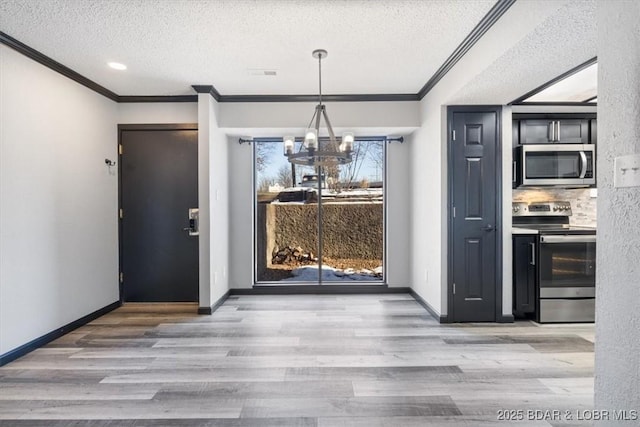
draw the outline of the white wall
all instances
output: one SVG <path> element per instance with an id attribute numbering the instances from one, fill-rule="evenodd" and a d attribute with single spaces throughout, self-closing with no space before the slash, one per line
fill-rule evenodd
<path id="1" fill-rule="evenodd" d="M 512 258 L 513 260 L 512 237 L 511 231 L 512 225 L 512 168 L 513 146 L 512 115 L 512 108 L 508 106 L 503 106 L 501 119 L 502 151 L 502 213 L 502 245 L 503 249 L 502 264 L 502 284 L 503 288 L 502 303 L 502 314 L 505 316 L 513 316 L 513 282 L 512 277 L 513 271 Z"/>
<path id="2" fill-rule="evenodd" d="M 640 52 L 637 48 L 640 44 L 640 2 L 600 1 L 598 5 L 598 138 L 598 221 L 596 297 L 595 384 L 595 408 L 606 410 L 640 410 L 640 378 L 638 371 L 640 364 L 640 269 L 637 264 L 640 259 L 640 187 L 613 188 L 614 157 L 635 154 L 640 156 Z M 617 426 L 626 424 L 619 421 L 602 421 L 595 424 Z"/>
<path id="3" fill-rule="evenodd" d="M 134 124 L 167 123 L 198 123 L 198 102 L 186 103 L 180 103 L 122 103 L 118 104 L 118 124 Z"/>
<path id="4" fill-rule="evenodd" d="M 304 131 L 313 113 L 316 103 L 301 103 L 297 102 L 273 103 L 260 102 L 248 103 L 232 103 L 220 103 L 220 127 L 235 135 L 250 131 L 252 136 L 274 136 L 274 132 L 285 130 L 295 130 Z M 365 131 L 374 132 L 373 135 L 389 131 L 404 133 L 408 133 L 414 130 L 419 124 L 419 101 L 398 101 L 396 102 L 332 102 L 326 103 L 326 109 L 333 127 L 338 135 L 343 129 L 353 131 L 362 136 Z"/>
<path id="5" fill-rule="evenodd" d="M 0 339 L 0 355 L 118 300 L 118 273 L 117 170 L 106 167 L 104 158 L 117 159 L 117 105 L 112 101 L 38 64 L 4 45 L 0 45 Z"/>
<path id="6" fill-rule="evenodd" d="M 235 171 L 231 171 L 228 166 L 229 162 L 229 142 L 226 135 L 218 129 L 218 106 L 216 101 L 211 100 L 214 107 L 212 116 L 214 127 L 210 129 L 210 200 L 211 224 L 211 256 L 210 260 L 211 270 L 211 298 L 213 303 L 220 299 L 229 289 L 229 252 L 230 248 L 229 239 L 229 181 L 235 177 Z"/>
<path id="7" fill-rule="evenodd" d="M 446 113 L 442 116 L 440 102 L 429 104 L 422 102 L 422 127 L 411 136 L 411 190 L 412 194 L 410 208 L 412 215 L 411 222 L 412 236 L 411 244 L 412 262 L 412 271 L 411 286 L 432 308 L 438 314 L 446 314 L 446 302 L 444 298 L 446 287 L 446 264 L 446 235 L 446 181 L 445 168 L 446 154 L 442 142 L 442 135 L 446 134 L 446 125 L 443 129 L 442 118 L 446 119 Z"/>
<path id="8" fill-rule="evenodd" d="M 211 243 L 211 218 L 210 199 L 211 195 L 210 170 L 211 166 L 210 151 L 210 135 L 216 132 L 214 101 L 208 94 L 198 94 L 198 195 L 199 219 L 199 307 L 203 308 L 210 307 L 213 303 L 211 292 L 211 268 L 210 263 L 211 253 L 210 249 Z"/>
<path id="9" fill-rule="evenodd" d="M 220 130 L 218 124 L 219 105 L 209 94 L 198 94 L 198 173 L 199 223 L 200 227 L 199 244 L 199 303 L 200 307 L 210 307 L 228 291 L 229 237 L 229 201 L 228 192 L 229 188 L 228 147 L 227 138 Z"/>
<path id="10" fill-rule="evenodd" d="M 254 177 L 253 160 L 253 146 L 249 144 L 239 144 L 236 137 L 228 137 L 229 169 L 233 175 L 229 180 L 229 215 L 230 219 L 229 264 L 229 285 L 231 289 L 251 288 L 253 284 L 255 267 L 254 262 L 254 204 L 253 181 Z"/>
<path id="11" fill-rule="evenodd" d="M 411 137 L 412 220 L 411 225 L 413 239 L 411 246 L 412 258 L 411 281 L 413 290 L 425 300 L 437 314 L 447 315 L 447 155 L 446 106 L 452 105 L 451 100 L 456 99 L 466 85 L 485 70 L 520 40 L 530 33 L 556 9 L 565 3 L 561 1 L 552 1 L 547 8 L 540 8 L 536 2 L 516 2 L 465 55 L 421 101 L 420 127 Z M 503 313 L 510 314 L 511 304 L 505 305 L 510 299 L 510 261 L 503 268 L 503 275 L 509 275 L 503 285 Z M 488 92 L 484 98 L 489 104 L 495 97 Z M 510 209 L 505 216 L 505 208 L 508 198 L 504 200 L 503 216 L 511 217 Z M 503 143 L 509 143 L 509 133 L 504 132 Z M 510 163 L 506 164 L 507 158 L 503 158 L 503 169 L 511 167 Z M 506 221 L 502 233 L 509 233 L 510 229 Z M 509 252 L 504 254 L 504 260 L 511 257 Z M 506 101 L 501 100 L 494 103 L 499 105 Z M 502 185 L 509 186 L 508 178 Z M 504 249 L 509 250 L 510 243 Z"/>
<path id="12" fill-rule="evenodd" d="M 410 162 L 410 151 L 409 142 L 402 143 L 394 142 L 387 144 L 385 195 L 386 209 L 385 221 L 386 225 L 386 282 L 391 287 L 410 287 L 411 252 L 410 254 L 411 238 L 410 222 L 411 212 L 408 208 L 411 203 L 410 199 L 411 193 L 410 171 L 408 166 Z"/>
<path id="13" fill-rule="evenodd" d="M 253 284 L 254 265 L 252 252 L 254 247 L 253 148 L 250 144 L 239 144 L 237 136 L 254 137 L 263 136 L 280 137 L 288 133 L 302 133 L 312 114 L 316 103 L 222 103 L 220 107 L 220 128 L 228 134 L 230 235 L 229 240 L 229 283 L 231 288 L 251 288 Z M 410 256 L 409 247 L 410 235 L 409 188 L 410 178 L 408 165 L 410 152 L 409 144 L 392 143 L 387 146 L 387 217 L 386 280 L 389 286 L 405 287 L 410 286 Z M 347 129 L 356 131 L 358 136 L 403 135 L 412 132 L 418 125 L 419 102 L 357 102 L 327 103 L 327 111 L 337 133 Z"/>

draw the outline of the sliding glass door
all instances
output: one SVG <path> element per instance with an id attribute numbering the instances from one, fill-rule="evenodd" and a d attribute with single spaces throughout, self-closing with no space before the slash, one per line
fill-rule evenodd
<path id="1" fill-rule="evenodd" d="M 254 141 L 255 189 L 255 239 L 256 283 L 307 284 L 348 283 L 382 283 L 384 279 L 384 182 L 385 144 L 383 138 L 354 142 L 353 161 L 345 165 L 331 165 L 319 167 L 291 165 L 283 154 L 282 140 L 258 139 Z M 298 141 L 294 151 L 300 149 Z"/>

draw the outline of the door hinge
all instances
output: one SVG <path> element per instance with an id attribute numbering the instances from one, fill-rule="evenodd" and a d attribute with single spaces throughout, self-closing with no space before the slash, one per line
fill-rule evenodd
<path id="1" fill-rule="evenodd" d="M 455 130 L 452 130 L 452 141 L 455 141 L 456 139 L 456 134 Z"/>
<path id="2" fill-rule="evenodd" d="M 455 296 L 456 292 L 456 285 L 457 284 L 453 283 L 453 293 Z"/>
<path id="3" fill-rule="evenodd" d="M 121 207 L 119 210 L 119 218 L 122 219 L 123 219 L 123 210 Z"/>
<path id="4" fill-rule="evenodd" d="M 119 154 L 122 155 L 123 153 L 123 148 L 122 144 L 119 144 Z"/>
<path id="5" fill-rule="evenodd" d="M 119 275 L 119 279 L 120 283 L 123 283 L 123 272 L 120 272 Z"/>

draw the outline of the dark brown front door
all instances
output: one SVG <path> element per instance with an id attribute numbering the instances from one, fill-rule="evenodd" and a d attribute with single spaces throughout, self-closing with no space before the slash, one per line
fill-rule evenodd
<path id="1" fill-rule="evenodd" d="M 120 242 L 122 282 L 122 299 L 126 302 L 198 302 L 198 237 L 189 235 L 184 229 L 189 226 L 188 209 L 198 207 L 197 186 L 198 133 L 194 129 L 137 129 L 122 125 L 120 129 L 120 141 L 122 153 L 120 157 L 120 193 L 122 213 Z"/>
<path id="2" fill-rule="evenodd" d="M 462 107 L 450 107 L 449 113 L 450 137 L 449 161 L 450 169 L 450 242 L 450 290 L 449 295 L 452 300 L 450 317 L 456 322 L 473 321 L 492 321 L 497 320 L 497 285 L 497 203 L 499 191 L 499 171 L 497 159 L 499 111 L 478 111 L 471 108 L 467 110 Z"/>

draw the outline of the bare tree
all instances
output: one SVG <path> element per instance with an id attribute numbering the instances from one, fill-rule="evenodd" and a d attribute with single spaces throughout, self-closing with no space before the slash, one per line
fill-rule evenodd
<path id="1" fill-rule="evenodd" d="M 340 176 L 340 181 L 345 188 L 352 188 L 354 183 L 359 180 L 359 174 L 363 164 L 366 160 L 369 154 L 371 141 L 361 141 L 354 144 L 352 154 L 352 162 L 341 167 Z"/>
<path id="2" fill-rule="evenodd" d="M 286 188 L 293 186 L 293 181 L 291 165 L 285 164 L 280 167 L 277 172 L 276 177 L 276 181 L 281 185 Z"/>
<path id="3" fill-rule="evenodd" d="M 269 177 L 261 177 L 258 182 L 257 191 L 260 192 L 268 192 L 269 190 L 269 186 L 273 184 L 273 178 Z"/>
<path id="4" fill-rule="evenodd" d="M 257 172 L 263 172 L 277 146 L 277 144 L 272 142 L 254 142 L 255 146 L 255 166 Z"/>
<path id="5" fill-rule="evenodd" d="M 372 141 L 370 148 L 371 159 L 375 166 L 376 170 L 376 180 L 380 180 L 382 176 L 378 175 L 378 170 L 380 173 L 384 173 L 385 157 L 385 153 L 384 146 L 385 142 L 381 141 Z"/>

